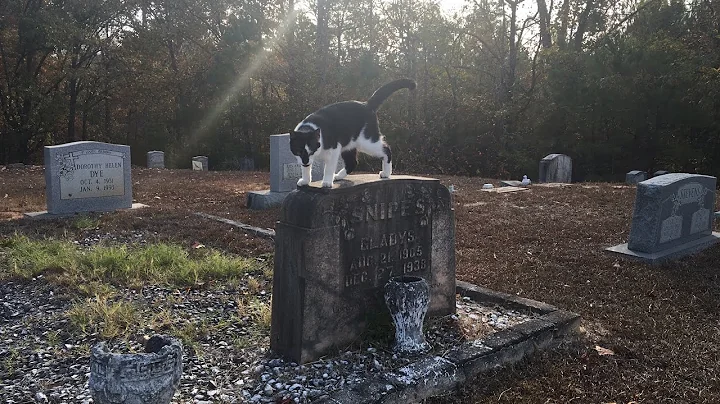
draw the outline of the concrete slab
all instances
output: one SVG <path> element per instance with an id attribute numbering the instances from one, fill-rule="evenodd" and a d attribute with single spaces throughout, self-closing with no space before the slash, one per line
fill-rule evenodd
<path id="1" fill-rule="evenodd" d="M 682 244 L 668 249 L 653 253 L 646 253 L 630 250 L 627 243 L 622 244 L 607 248 L 604 250 L 612 253 L 619 254 L 624 257 L 644 262 L 655 265 L 663 262 L 680 258 L 699 252 L 712 246 L 720 242 L 720 232 L 713 232 L 711 235 Z"/>
<path id="2" fill-rule="evenodd" d="M 27 218 L 38 220 L 45 220 L 62 218 L 78 216 L 91 213 L 104 213 L 108 211 L 86 212 L 77 212 L 73 213 L 53 214 L 49 213 L 46 211 L 41 211 L 39 212 L 32 212 L 24 213 L 23 216 Z M 150 206 L 140 203 L 133 203 L 130 209 L 137 209 L 149 207 Z M 124 210 L 126 209 L 115 209 L 117 211 Z"/>
<path id="3" fill-rule="evenodd" d="M 246 206 L 250 209 L 261 210 L 269 209 L 281 205 L 290 192 L 276 192 L 269 190 L 265 190 L 263 191 L 252 191 L 248 193 Z"/>

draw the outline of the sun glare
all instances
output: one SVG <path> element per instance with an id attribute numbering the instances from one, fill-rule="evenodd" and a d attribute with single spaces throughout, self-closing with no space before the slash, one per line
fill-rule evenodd
<path id="1" fill-rule="evenodd" d="M 192 147 L 197 141 L 208 134 L 212 126 L 216 123 L 218 119 L 227 109 L 230 104 L 234 101 L 236 96 L 247 84 L 252 76 L 266 61 L 278 42 L 285 34 L 288 28 L 292 26 L 291 22 L 296 18 L 298 11 L 297 9 L 289 13 L 280 25 L 275 37 L 268 42 L 252 60 L 247 69 L 239 75 L 233 84 L 221 98 L 217 105 L 213 107 L 207 115 L 201 122 L 190 138 L 188 146 Z"/>
<path id="2" fill-rule="evenodd" d="M 465 0 L 438 0 L 438 4 L 443 11 L 447 13 L 458 12 L 463 8 L 461 7 L 465 4 Z"/>

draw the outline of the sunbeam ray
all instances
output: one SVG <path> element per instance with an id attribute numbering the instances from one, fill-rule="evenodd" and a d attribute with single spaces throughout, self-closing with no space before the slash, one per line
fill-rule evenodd
<path id="1" fill-rule="evenodd" d="M 235 99 L 236 94 L 238 94 L 246 84 L 249 78 L 265 63 L 277 44 L 285 35 L 298 13 L 297 9 L 290 12 L 283 20 L 274 38 L 271 39 L 252 60 L 248 67 L 235 81 L 225 94 L 220 98 L 220 102 L 210 110 L 190 136 L 185 147 L 191 148 L 195 146 L 197 142 L 208 134 L 210 129 L 226 109 Z"/>

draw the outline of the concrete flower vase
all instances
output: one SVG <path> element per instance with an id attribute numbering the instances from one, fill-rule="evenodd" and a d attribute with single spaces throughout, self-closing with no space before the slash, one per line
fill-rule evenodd
<path id="1" fill-rule="evenodd" d="M 136 354 L 115 354 L 108 352 L 103 342 L 94 346 L 91 351 L 91 358 L 89 387 L 94 403 L 99 404 L 121 403 L 128 404 L 164 404 L 170 402 L 179 384 L 182 372 L 182 344 L 178 340 L 165 336 L 156 335 L 149 339 L 145 347 L 146 353 Z"/>
<path id="2" fill-rule="evenodd" d="M 427 351 L 431 348 L 426 341 L 423 332 L 423 322 L 429 306 L 429 286 L 423 278 L 410 276 L 403 276 L 390 279 L 385 286 L 385 301 L 394 322 L 396 330 L 394 352 L 409 355 L 422 353 Z"/>

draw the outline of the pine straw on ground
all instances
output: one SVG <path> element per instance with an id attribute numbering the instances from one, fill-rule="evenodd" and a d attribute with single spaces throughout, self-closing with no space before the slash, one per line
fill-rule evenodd
<path id="1" fill-rule="evenodd" d="M 635 193 L 634 187 L 612 184 L 587 183 L 561 187 L 532 186 L 529 191 L 502 194 L 480 191 L 481 185 L 492 180 L 443 176 L 440 180 L 457 188 L 455 203 L 457 226 L 457 278 L 500 291 L 538 300 L 582 314 L 584 332 L 580 341 L 534 356 L 533 360 L 471 380 L 453 396 L 429 400 L 433 403 L 631 403 L 720 403 L 720 282 L 718 275 L 720 247 L 715 247 L 697 255 L 658 267 L 627 261 L 602 250 L 627 241 Z M 78 228 L 71 219 L 40 221 L 20 219 L 22 212 L 45 210 L 43 168 L 0 171 L 0 236 L 17 232 L 36 237 L 75 238 L 89 232 L 147 232 L 151 240 L 172 241 L 188 246 L 198 242 L 232 253 L 247 255 L 272 253 L 272 243 L 227 225 L 194 216 L 194 212 L 209 213 L 261 227 L 274 227 L 278 209 L 260 212 L 245 209 L 246 191 L 270 188 L 267 172 L 195 172 L 184 170 L 133 169 L 134 200 L 151 206 L 145 209 L 98 215 L 97 229 Z"/>

